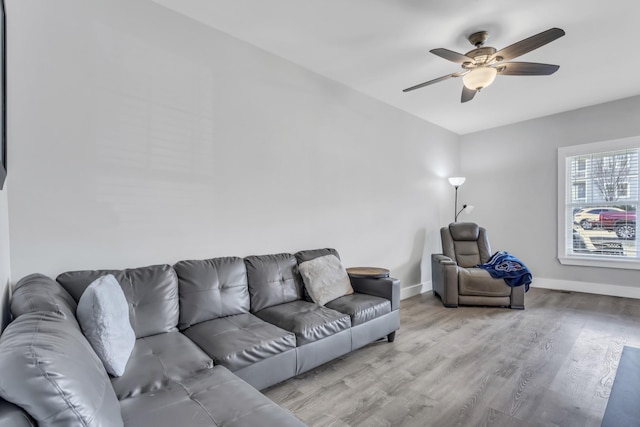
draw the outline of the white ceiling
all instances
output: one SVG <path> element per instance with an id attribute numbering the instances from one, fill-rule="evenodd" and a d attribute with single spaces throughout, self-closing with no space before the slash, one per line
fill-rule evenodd
<path id="1" fill-rule="evenodd" d="M 160 4 L 309 69 L 372 97 L 457 133 L 463 134 L 640 94 L 637 28 L 640 15 L 640 1 L 636 0 L 369 0 L 152 0 Z M 486 44 L 499 49 L 554 26 L 566 30 L 565 36 L 516 60 L 560 64 L 560 70 L 551 76 L 538 77 L 502 76 L 468 103 L 460 104 L 462 81 L 458 77 L 405 94 L 401 89 L 460 70 L 460 66 L 429 53 L 430 49 L 442 47 L 462 53 L 472 49 L 465 36 L 480 29 L 490 31 L 490 37 Z"/>

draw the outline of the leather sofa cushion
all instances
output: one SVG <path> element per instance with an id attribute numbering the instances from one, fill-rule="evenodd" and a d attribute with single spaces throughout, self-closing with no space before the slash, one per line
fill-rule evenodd
<path id="1" fill-rule="evenodd" d="M 296 342 L 298 347 L 308 343 L 314 342 L 332 335 L 338 332 L 349 329 L 351 325 L 350 315 L 346 314 L 312 303 L 305 301 L 300 300 L 266 308 L 256 313 L 258 317 L 281 328 L 295 333 L 296 337 Z"/>
<path id="2" fill-rule="evenodd" d="M 0 426 L 11 427 L 37 427 L 36 421 L 21 408 L 0 398 Z"/>
<path id="3" fill-rule="evenodd" d="M 326 304 L 325 307 L 350 315 L 352 327 L 362 324 L 391 312 L 391 302 L 386 299 L 374 296 L 357 293 L 340 297 Z"/>
<path id="4" fill-rule="evenodd" d="M 123 375 L 117 378 L 111 378 L 112 385 L 119 400 L 145 393 L 155 391 L 165 386 L 173 380 L 180 380 L 188 377 L 201 370 L 207 370 L 214 366 L 211 358 L 179 331 L 175 331 L 137 339 Z"/>
<path id="5" fill-rule="evenodd" d="M 49 277 L 39 274 L 33 274 L 23 278 L 17 283 L 12 295 L 10 307 L 13 317 L 16 318 L 23 314 L 41 311 L 47 311 L 57 313 L 68 319 L 72 319 L 76 321 L 75 313 L 77 308 L 77 303 L 65 289 L 60 286 L 57 282 Z"/>
<path id="6" fill-rule="evenodd" d="M 294 427 L 305 427 L 303 423 L 286 410 L 278 406 L 258 391 L 222 366 L 218 366 L 179 382 L 174 382 L 159 391 L 141 395 L 121 401 L 122 415 L 127 426 L 144 427 L 176 426 L 201 427 L 215 427 L 219 426 L 232 427 L 263 426 Z"/>
<path id="7" fill-rule="evenodd" d="M 297 270 L 297 262 L 294 255 L 285 253 L 281 254 L 256 256 L 249 256 L 244 259 L 246 265 L 251 305 L 251 312 L 255 313 L 265 308 L 301 299 L 303 295 L 303 287 L 302 280 Z"/>
<path id="8" fill-rule="evenodd" d="M 76 322 L 72 322 L 57 313 L 43 311 L 23 314 L 6 327 L 0 339 L 0 397 L 25 409 L 42 427 L 95 426 L 123 426 L 119 403 L 103 365 L 80 330 Z"/>
<path id="9" fill-rule="evenodd" d="M 212 357 L 215 364 L 224 366 L 232 371 L 240 369 L 296 347 L 296 339 L 294 334 L 264 321 L 251 314 L 247 313 L 212 320 L 195 325 L 182 332 Z"/>
<path id="10" fill-rule="evenodd" d="M 326 248 L 322 249 L 305 250 L 294 253 L 299 265 L 303 262 L 309 261 L 319 257 L 329 255 L 333 255 L 340 259 L 340 257 L 338 253 L 335 249 L 331 248 Z"/>
<path id="11" fill-rule="evenodd" d="M 67 272 L 58 276 L 57 280 L 71 295 L 77 302 L 84 291 L 94 280 L 107 274 L 113 274 L 123 289 L 129 305 L 129 317 L 137 338 L 158 334 L 175 330 L 179 317 L 179 301 L 177 277 L 172 267 L 168 265 L 157 265 L 123 270 L 100 270 Z"/>
<path id="12" fill-rule="evenodd" d="M 178 276 L 180 303 L 180 320 L 178 326 L 181 330 L 197 323 L 221 317 L 249 312 L 250 303 L 245 265 L 243 259 L 235 257 L 226 257 L 203 260 L 192 260 L 179 262 L 173 266 Z"/>
<path id="13" fill-rule="evenodd" d="M 503 279 L 493 279 L 487 271 L 479 268 L 458 268 L 459 274 L 458 278 L 459 282 L 459 294 L 469 296 L 490 296 L 494 297 L 507 296 L 511 296 L 511 288 L 505 283 Z"/>

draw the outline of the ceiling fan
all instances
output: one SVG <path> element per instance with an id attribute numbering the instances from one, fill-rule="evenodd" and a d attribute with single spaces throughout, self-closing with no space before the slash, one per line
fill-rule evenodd
<path id="1" fill-rule="evenodd" d="M 472 100 L 477 92 L 493 83 L 497 75 L 533 76 L 538 75 L 551 75 L 559 69 L 558 65 L 524 62 L 506 62 L 547 44 L 565 35 L 564 30 L 557 28 L 552 28 L 522 40 L 498 51 L 494 47 L 483 46 L 489 35 L 487 31 L 475 32 L 468 37 L 469 42 L 476 47 L 464 55 L 444 48 L 432 49 L 430 52 L 447 60 L 461 65 L 464 70 L 450 74 L 404 89 L 403 92 L 407 92 L 417 89 L 455 77 L 463 77 L 463 87 L 461 99 L 462 104 Z"/>

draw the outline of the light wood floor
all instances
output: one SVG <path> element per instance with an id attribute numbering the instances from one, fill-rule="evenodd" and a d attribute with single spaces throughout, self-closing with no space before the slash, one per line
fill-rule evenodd
<path id="1" fill-rule="evenodd" d="M 640 347 L 640 300 L 546 290 L 533 288 L 526 294 L 524 311 L 477 307 L 445 308 L 430 292 L 401 302 L 401 327 L 394 343 L 377 342 L 265 391 L 268 397 L 293 412 L 310 426 L 576 426 L 600 426 L 621 353 L 624 345 Z"/>

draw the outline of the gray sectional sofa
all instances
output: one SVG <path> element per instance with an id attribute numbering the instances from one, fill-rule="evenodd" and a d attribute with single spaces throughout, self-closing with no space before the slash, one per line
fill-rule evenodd
<path id="1" fill-rule="evenodd" d="M 55 280 L 42 275 L 27 276 L 16 285 L 11 302 L 13 320 L 0 337 L 0 397 L 0 426 L 134 426 L 138 427 L 283 426 L 303 426 L 302 422 L 269 400 L 258 391 L 311 369 L 385 336 L 392 342 L 399 327 L 399 281 L 395 279 L 349 278 L 355 292 L 320 306 L 308 300 L 298 268 L 299 263 L 327 255 L 339 256 L 334 249 L 320 249 L 287 254 L 180 261 L 173 266 L 161 265 L 123 270 L 80 271 L 63 273 Z M 111 378 L 82 333 L 75 315 L 78 300 L 89 283 L 106 274 L 113 274 L 122 288 L 129 306 L 129 320 L 137 337 L 123 376 Z"/>

